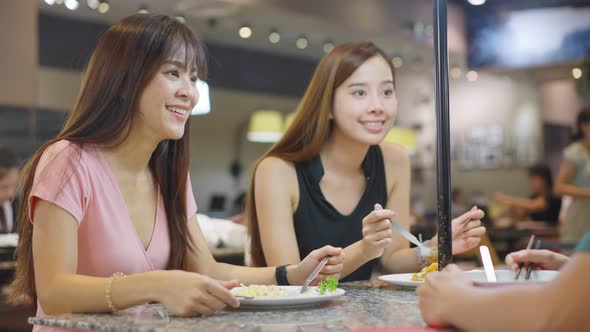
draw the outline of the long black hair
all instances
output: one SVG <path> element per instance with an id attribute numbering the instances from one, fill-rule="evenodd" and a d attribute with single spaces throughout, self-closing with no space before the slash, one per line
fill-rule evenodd
<path id="1" fill-rule="evenodd" d="M 576 120 L 575 132 L 572 136 L 572 141 L 576 141 L 580 140 L 584 138 L 584 134 L 582 130 L 582 125 L 586 125 L 590 124 L 590 106 L 583 108 L 579 113 Z"/>

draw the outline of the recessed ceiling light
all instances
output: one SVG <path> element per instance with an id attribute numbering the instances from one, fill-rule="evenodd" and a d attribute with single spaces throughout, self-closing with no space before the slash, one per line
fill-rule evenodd
<path id="1" fill-rule="evenodd" d="M 392 63 L 395 69 L 400 68 L 403 66 L 403 58 L 400 56 L 394 56 L 392 59 Z"/>
<path id="2" fill-rule="evenodd" d="M 572 69 L 572 75 L 575 79 L 579 79 L 583 76 L 583 72 L 582 69 L 576 67 Z"/>
<path id="3" fill-rule="evenodd" d="M 309 43 L 308 39 L 304 36 L 301 36 L 297 38 L 296 43 L 296 47 L 300 49 L 304 49 L 308 47 Z"/>
<path id="4" fill-rule="evenodd" d="M 281 36 L 279 32 L 275 30 L 274 30 L 269 34 L 268 38 L 270 42 L 274 44 L 279 42 L 281 38 Z"/>
<path id="5" fill-rule="evenodd" d="M 87 0 L 87 3 L 90 8 L 94 10 L 96 10 L 98 7 L 100 3 L 100 1 L 98 0 Z"/>
<path id="6" fill-rule="evenodd" d="M 246 39 L 251 37 L 253 32 L 251 27 L 247 25 L 243 25 L 239 30 L 239 36 L 242 38 Z"/>
<path id="7" fill-rule="evenodd" d="M 100 3 L 98 7 L 98 11 L 103 14 L 109 11 L 110 7 L 109 3 L 105 1 L 100 1 Z"/>
<path id="8" fill-rule="evenodd" d="M 77 0 L 65 0 L 64 4 L 68 9 L 73 11 L 74 10 L 78 9 L 80 4 Z"/>
<path id="9" fill-rule="evenodd" d="M 330 41 L 325 41 L 323 45 L 323 51 L 326 53 L 328 53 L 332 51 L 335 47 L 335 45 Z"/>

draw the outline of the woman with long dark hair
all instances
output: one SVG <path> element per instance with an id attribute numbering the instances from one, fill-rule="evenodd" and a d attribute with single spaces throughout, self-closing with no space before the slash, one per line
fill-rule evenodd
<path id="1" fill-rule="evenodd" d="M 42 146 L 25 167 L 20 184 L 21 198 L 17 272 L 12 287 L 12 297 L 27 296 L 38 301 L 38 315 L 74 312 L 105 312 L 153 301 L 161 302 L 174 315 L 212 314 L 226 306 L 236 307 L 240 304 L 228 291 L 239 283 L 275 284 L 283 279 L 300 285 L 323 257 L 332 256 L 322 273 L 338 278 L 342 265 L 341 249 L 326 246 L 312 253 L 299 265 L 279 268 L 255 269 L 218 263 L 213 259 L 196 219 L 196 207 L 189 179 L 190 112 L 199 99 L 195 81 L 206 76 L 206 60 L 203 45 L 187 26 L 168 16 L 139 14 L 125 18 L 111 27 L 101 38 L 90 60 L 76 105 L 60 134 Z"/>
<path id="2" fill-rule="evenodd" d="M 393 68 L 385 53 L 370 42 L 353 42 L 339 46 L 322 58 L 299 105 L 293 122 L 280 140 L 257 163 L 251 183 L 247 205 L 248 221 L 250 225 L 252 260 L 255 265 L 296 264 L 311 251 L 327 244 L 343 247 L 345 252 L 343 275 L 346 281 L 368 279 L 377 263 L 388 273 L 416 271 L 426 263 L 419 251 L 410 249 L 408 241 L 392 229 L 390 220 L 396 219 L 404 228 L 409 229 L 410 191 L 410 161 L 407 152 L 399 145 L 383 143 L 384 137 L 393 123 L 397 110 Z M 480 221 L 484 213 L 476 208 L 453 220 L 453 253 L 460 253 L 476 247 L 485 231 Z M 436 237 L 429 245 L 436 247 Z"/>
<path id="3" fill-rule="evenodd" d="M 578 242 L 590 229 L 590 121 L 590 107 L 581 110 L 577 117 L 575 127 L 575 132 L 572 138 L 573 142 L 565 148 L 561 165 L 556 179 L 555 192 L 559 195 L 567 195 L 572 197 L 572 201 L 566 212 L 563 231 L 561 237 L 562 241 L 572 243 Z"/>

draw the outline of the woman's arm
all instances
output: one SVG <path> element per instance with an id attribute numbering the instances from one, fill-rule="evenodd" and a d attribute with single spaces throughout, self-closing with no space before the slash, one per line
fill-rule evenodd
<path id="1" fill-rule="evenodd" d="M 382 144 L 386 169 L 386 174 L 389 191 L 387 207 L 397 213 L 396 219 L 404 228 L 409 230 L 410 191 L 411 175 L 410 159 L 406 152 L 401 146 L 390 144 Z M 481 236 L 485 234 L 485 228 L 481 226 L 481 219 L 484 215 L 483 211 L 475 208 L 452 220 L 452 226 L 453 254 L 459 254 L 475 247 L 481 241 Z M 381 258 L 381 264 L 388 273 L 396 273 L 413 272 L 419 270 L 421 262 L 419 261 L 417 248 L 409 248 L 409 242 L 396 231 L 393 234 L 393 241 L 386 249 Z M 431 241 L 430 246 L 437 247 L 436 235 Z"/>
<path id="2" fill-rule="evenodd" d="M 513 207 L 525 209 L 529 212 L 540 212 L 545 210 L 548 208 L 546 198 L 541 196 L 534 198 L 524 198 L 516 197 L 508 195 L 501 193 L 496 193 L 496 200 L 501 203 Z"/>
<path id="3" fill-rule="evenodd" d="M 576 173 L 576 166 L 569 161 L 563 160 L 559 169 L 555 184 L 554 189 L 555 194 L 562 196 L 563 195 L 568 195 L 573 197 L 584 198 L 590 198 L 590 189 L 582 188 L 576 186 L 571 184 L 571 182 L 574 177 Z"/>
<path id="4" fill-rule="evenodd" d="M 264 284 L 269 285 L 277 283 L 275 276 L 275 267 L 268 267 L 256 268 L 239 266 L 216 262 L 206 244 L 206 241 L 199 226 L 195 215 L 189 221 L 189 231 L 197 248 L 194 252 L 187 249 L 186 269 L 201 274 L 206 275 L 219 280 L 239 280 L 240 283 L 249 284 Z M 295 265 L 291 265 L 287 267 L 287 279 L 291 285 L 301 285 L 311 272 L 324 257 L 330 256 L 327 264 L 321 271 L 312 284 L 318 283 L 319 279 L 328 276 L 338 279 L 342 268 L 343 255 L 341 255 L 342 249 L 326 246 L 313 251 L 302 261 Z"/>
<path id="5" fill-rule="evenodd" d="M 41 200 L 35 204 L 35 218 L 33 227 L 33 253 L 36 289 L 40 304 L 46 314 L 54 314 L 74 312 L 106 312 L 110 311 L 105 294 L 110 278 L 85 276 L 76 274 L 77 270 L 78 235 L 77 230 L 78 225 L 74 217 L 63 209 L 51 203 Z M 226 305 L 237 305 L 236 301 L 225 293 L 222 286 L 196 274 L 179 271 L 153 271 L 115 279 L 111 281 L 112 301 L 117 308 L 124 308 L 152 301 L 162 302 L 173 314 L 186 315 L 198 313 L 208 314 L 220 309 Z"/>
<path id="6" fill-rule="evenodd" d="M 275 157 L 268 157 L 259 164 L 255 176 L 255 185 L 256 209 L 258 217 L 260 236 L 267 265 L 297 264 L 301 261 L 293 221 L 293 214 L 298 205 L 299 193 L 296 170 L 292 164 Z M 343 249 L 344 257 L 343 269 L 340 276 L 344 277 L 351 273 L 371 259 L 378 257 L 378 252 L 361 240 Z M 380 214 L 386 214 L 389 212 L 385 211 Z M 374 218 L 367 221 L 372 222 Z"/>
<path id="7" fill-rule="evenodd" d="M 409 230 L 410 226 L 410 202 L 411 168 L 410 159 L 406 151 L 400 146 L 392 144 L 382 144 L 388 191 L 388 200 L 385 208 L 395 211 L 397 215 L 394 219 L 406 229 Z M 409 249 L 409 242 L 398 232 L 394 230 L 392 243 L 385 250 L 381 257 L 380 261 L 384 269 L 387 273 L 398 273 L 413 272 L 419 270 L 420 266 L 417 249 Z"/>
<path id="8" fill-rule="evenodd" d="M 420 308 L 426 322 L 432 325 L 454 325 L 462 330 L 475 331 L 562 331 L 587 330 L 590 326 L 590 317 L 587 313 L 587 300 L 590 296 L 590 288 L 586 286 L 590 276 L 590 253 L 581 253 L 575 255 L 554 281 L 543 285 L 538 284 L 498 287 L 490 289 L 474 287 L 468 277 L 455 266 L 450 266 L 445 272 L 428 275 L 425 282 L 417 291 L 420 298 Z"/>

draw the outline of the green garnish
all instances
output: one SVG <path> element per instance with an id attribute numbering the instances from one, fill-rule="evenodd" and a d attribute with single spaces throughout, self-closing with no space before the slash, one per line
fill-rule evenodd
<path id="1" fill-rule="evenodd" d="M 317 290 L 318 291 L 320 295 L 324 295 L 328 292 L 332 292 L 336 291 L 338 284 L 338 280 L 328 276 L 329 277 L 326 277 L 325 281 L 320 281 Z"/>

